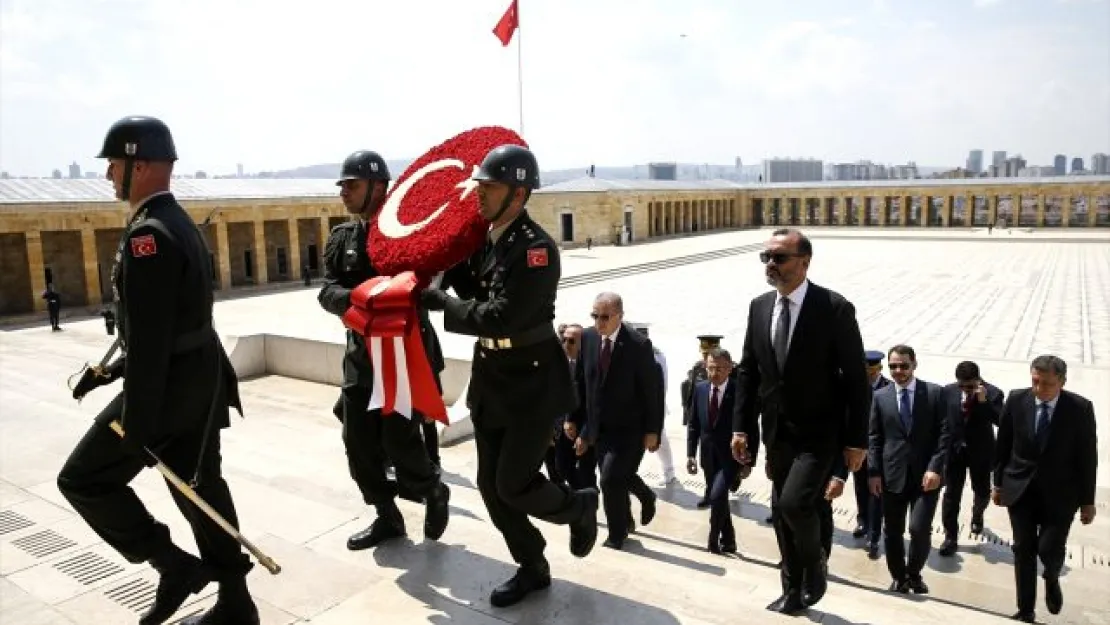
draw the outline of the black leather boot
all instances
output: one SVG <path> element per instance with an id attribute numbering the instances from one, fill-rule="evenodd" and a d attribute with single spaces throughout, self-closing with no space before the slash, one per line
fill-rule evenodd
<path id="1" fill-rule="evenodd" d="M 391 501 L 377 505 L 377 518 L 368 528 L 350 536 L 346 544 L 349 550 L 361 550 L 374 547 L 387 540 L 403 537 L 406 533 L 404 519 L 395 502 Z"/>
<path id="2" fill-rule="evenodd" d="M 450 490 L 446 484 L 440 482 L 433 491 L 425 500 L 426 512 L 424 527 L 425 537 L 434 540 L 438 540 L 446 530 L 449 518 L 449 506 Z"/>
<path id="3" fill-rule="evenodd" d="M 160 576 L 154 602 L 148 611 L 141 616 L 139 621 L 140 625 L 159 625 L 171 618 L 190 595 L 201 591 L 212 580 L 210 572 L 203 564 L 200 559 L 171 544 L 167 552 L 151 559 L 150 564 L 159 572 Z"/>
<path id="4" fill-rule="evenodd" d="M 214 606 L 202 614 L 190 617 L 181 621 L 179 625 L 260 625 L 260 619 L 258 611 L 249 593 L 246 582 L 245 577 L 238 577 L 221 582 L 217 601 Z"/>
<path id="5" fill-rule="evenodd" d="M 502 608 L 517 604 L 533 592 L 550 587 L 551 582 L 550 569 L 546 560 L 542 560 L 534 564 L 521 566 L 512 578 L 495 589 L 491 595 L 490 600 L 491 606 Z"/>

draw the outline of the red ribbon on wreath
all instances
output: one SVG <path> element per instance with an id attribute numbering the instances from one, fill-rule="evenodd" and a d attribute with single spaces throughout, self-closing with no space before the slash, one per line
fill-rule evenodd
<path id="1" fill-rule="evenodd" d="M 374 382 L 369 409 L 381 409 L 383 416 L 396 412 L 412 420 L 414 411 L 447 425 L 448 421 L 445 405 L 440 395 L 423 344 L 416 306 L 419 281 L 413 272 L 407 271 L 392 277 L 380 276 L 368 280 L 352 290 L 350 297 L 351 306 L 342 317 L 344 326 L 364 337 L 373 368 Z"/>

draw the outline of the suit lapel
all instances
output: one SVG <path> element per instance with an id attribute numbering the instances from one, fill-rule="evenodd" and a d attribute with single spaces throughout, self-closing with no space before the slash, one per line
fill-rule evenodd
<path id="1" fill-rule="evenodd" d="M 778 370 L 777 361 L 773 345 L 774 312 L 777 299 L 777 292 L 773 291 L 764 297 L 757 317 L 760 321 L 759 336 L 762 337 L 761 343 L 764 350 L 770 357 L 771 362 L 775 364 L 774 370 L 781 376 L 781 371 Z"/>
<path id="2" fill-rule="evenodd" d="M 698 408 L 697 417 L 702 427 L 702 431 L 708 429 L 708 407 L 709 389 L 708 385 L 699 385 L 698 394 Z"/>
<path id="3" fill-rule="evenodd" d="M 881 400 L 887 403 L 889 413 L 893 415 L 893 419 L 895 426 L 900 431 L 908 438 L 909 434 L 902 422 L 899 407 L 899 399 L 900 391 L 897 386 L 892 384 L 890 386 L 892 391 L 885 392 L 885 397 Z"/>
<path id="4" fill-rule="evenodd" d="M 1034 446 L 1037 446 L 1036 427 L 1037 410 L 1036 406 L 1035 397 L 1031 391 L 1023 402 L 1025 409 L 1025 415 L 1023 419 L 1025 428 Z"/>
<path id="5" fill-rule="evenodd" d="M 913 404 L 911 410 L 911 430 L 917 430 L 919 426 L 927 415 L 926 410 L 929 399 L 927 396 L 927 388 L 924 382 L 920 380 L 916 380 L 913 397 Z"/>

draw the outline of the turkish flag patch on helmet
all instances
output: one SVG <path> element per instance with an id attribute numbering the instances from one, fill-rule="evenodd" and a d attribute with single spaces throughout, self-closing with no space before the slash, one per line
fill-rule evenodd
<path id="1" fill-rule="evenodd" d="M 152 234 L 148 234 L 130 238 L 130 247 L 132 255 L 137 258 L 141 257 L 152 256 L 157 253 L 157 248 L 155 238 Z"/>
<path id="2" fill-rule="evenodd" d="M 467 259 L 483 246 L 490 225 L 479 213 L 478 182 L 471 179 L 486 155 L 496 147 L 507 144 L 528 146 L 516 132 L 502 127 L 491 126 L 476 128 L 462 133 L 431 149 L 411 164 L 397 179 L 381 208 L 372 220 L 367 244 L 371 263 L 381 275 L 393 276 L 405 271 L 413 271 L 423 282 Z"/>
<path id="3" fill-rule="evenodd" d="M 548 252 L 546 248 L 533 248 L 527 250 L 527 264 L 529 268 L 544 267 L 548 266 Z"/>

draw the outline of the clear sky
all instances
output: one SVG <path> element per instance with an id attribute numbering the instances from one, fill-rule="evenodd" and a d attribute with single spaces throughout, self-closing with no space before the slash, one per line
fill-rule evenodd
<path id="1" fill-rule="evenodd" d="M 810 156 L 836 162 L 864 158 L 892 164 L 914 159 L 920 165 L 962 165 L 970 148 L 1021 153 L 1033 164 L 1049 164 L 1056 152 L 1086 158 L 1110 148 L 1110 0 L 520 0 L 523 40 L 524 132 L 545 169 L 598 165 L 627 165 L 655 160 L 752 164 L 771 156 Z M 94 157 L 107 125 L 124 114 L 156 114 L 175 130 L 182 172 L 231 173 L 240 162 L 250 172 L 338 161 L 353 149 L 374 148 L 390 159 L 412 158 L 456 132 L 487 123 L 518 127 L 516 39 L 505 49 L 490 32 L 510 0 L 0 0 L 0 168 L 14 175 L 47 175 L 75 160 L 85 169 L 101 167 Z"/>

